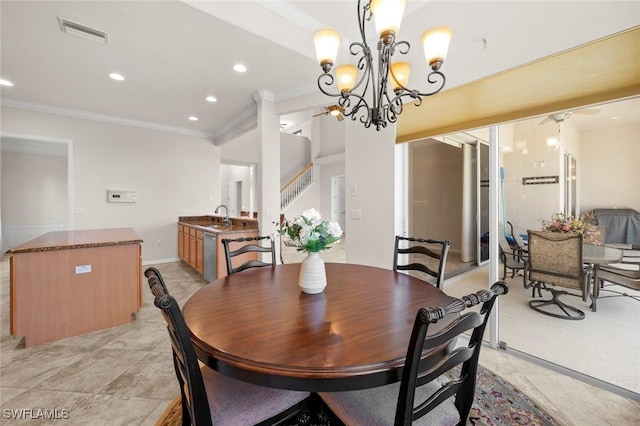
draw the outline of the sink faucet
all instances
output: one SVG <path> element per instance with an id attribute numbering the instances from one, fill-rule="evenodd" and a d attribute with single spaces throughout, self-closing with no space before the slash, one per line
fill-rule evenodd
<path id="1" fill-rule="evenodd" d="M 220 205 L 215 209 L 214 214 L 216 214 L 219 212 L 220 208 L 224 208 L 225 210 L 225 217 L 224 222 L 229 226 L 233 225 L 232 224 L 231 220 L 229 217 L 228 207 L 225 205 Z"/>

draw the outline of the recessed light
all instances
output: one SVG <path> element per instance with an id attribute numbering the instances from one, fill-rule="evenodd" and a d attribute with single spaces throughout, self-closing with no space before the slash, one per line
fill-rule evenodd
<path id="1" fill-rule="evenodd" d="M 110 76 L 109 77 L 113 79 L 118 81 L 122 81 L 126 79 L 120 74 L 116 73 L 112 73 L 108 75 Z"/>
<path id="2" fill-rule="evenodd" d="M 207 96 L 206 99 L 206 101 L 211 102 L 215 102 L 218 100 L 213 96 Z"/>
<path id="3" fill-rule="evenodd" d="M 192 121 L 198 121 L 198 117 L 194 116 L 189 116 L 188 119 Z"/>
<path id="4" fill-rule="evenodd" d="M 11 81 L 4 79 L 0 79 L 0 85 L 5 86 L 6 86 L 10 87 L 14 85 Z"/>
<path id="5" fill-rule="evenodd" d="M 240 64 L 235 64 L 233 68 L 236 72 L 243 73 L 247 71 L 247 69 L 244 65 Z"/>
<path id="6" fill-rule="evenodd" d="M 622 118 L 619 116 L 614 116 L 610 118 L 612 119 L 610 120 L 617 120 Z"/>

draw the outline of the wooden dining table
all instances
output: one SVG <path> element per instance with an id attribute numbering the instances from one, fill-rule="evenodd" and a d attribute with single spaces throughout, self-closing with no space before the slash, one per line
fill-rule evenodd
<path id="1" fill-rule="evenodd" d="M 271 387 L 315 392 L 355 390 L 379 386 L 399 381 L 416 313 L 420 307 L 443 306 L 454 300 L 431 284 L 414 277 L 386 269 L 354 264 L 326 263 L 327 286 L 321 294 L 313 295 L 302 293 L 298 285 L 300 263 L 249 269 L 214 281 L 195 292 L 183 306 L 183 314 L 199 359 L 208 366 L 226 375 L 245 381 Z M 427 364 L 435 362 L 448 347 L 444 346 L 424 355 Z M 429 330 L 431 334 L 448 322 L 446 317 Z"/>

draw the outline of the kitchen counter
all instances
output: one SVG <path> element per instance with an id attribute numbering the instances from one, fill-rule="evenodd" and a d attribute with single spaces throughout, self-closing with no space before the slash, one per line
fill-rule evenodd
<path id="1" fill-rule="evenodd" d="M 82 230 L 50 232 L 10 249 L 5 253 L 9 255 L 22 253 L 61 250 L 96 247 L 108 246 L 139 243 L 143 242 L 133 229 L 129 228 L 117 228 L 113 229 Z"/>
<path id="2" fill-rule="evenodd" d="M 193 268 L 207 280 L 212 281 L 227 275 L 224 248 L 221 242 L 222 238 L 244 238 L 257 236 L 259 231 L 258 220 L 247 217 L 231 217 L 231 225 L 226 224 L 223 216 L 179 216 L 178 221 L 178 257 Z M 245 254 L 250 257 L 255 254 Z"/>
<path id="3" fill-rule="evenodd" d="M 198 229 L 208 233 L 235 233 L 251 231 L 257 231 L 259 227 L 258 224 L 258 220 L 247 217 L 231 217 L 232 225 L 230 226 L 224 223 L 224 216 L 214 216 L 207 215 L 203 216 L 181 216 L 177 219 L 179 224 L 187 225 Z"/>

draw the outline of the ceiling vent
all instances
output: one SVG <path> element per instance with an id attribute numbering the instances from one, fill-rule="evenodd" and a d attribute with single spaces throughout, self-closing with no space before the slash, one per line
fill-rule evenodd
<path id="1" fill-rule="evenodd" d="M 79 37 L 97 42 L 103 44 L 107 44 L 108 40 L 108 36 L 106 32 L 93 28 L 87 26 L 61 17 L 57 17 L 59 21 L 61 30 L 67 34 L 74 35 Z"/>

